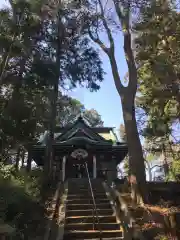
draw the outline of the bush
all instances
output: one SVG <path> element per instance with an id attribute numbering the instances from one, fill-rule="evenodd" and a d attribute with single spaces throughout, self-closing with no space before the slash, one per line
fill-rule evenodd
<path id="1" fill-rule="evenodd" d="M 16 172 L 12 165 L 8 165 L 4 166 L 2 163 L 0 166 L 0 190 L 1 194 L 0 203 L 0 218 L 6 223 L 17 229 L 16 235 L 16 239 L 27 239 L 26 236 L 34 235 L 35 236 L 37 232 L 38 225 L 40 225 L 42 221 L 44 214 L 44 208 L 40 204 L 40 192 L 39 187 L 41 183 L 41 171 L 37 170 L 32 171 L 29 175 L 23 170 L 18 172 Z"/>

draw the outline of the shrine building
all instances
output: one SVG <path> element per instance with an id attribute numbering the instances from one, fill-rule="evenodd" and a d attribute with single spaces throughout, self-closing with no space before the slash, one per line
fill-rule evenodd
<path id="1" fill-rule="evenodd" d="M 63 128 L 59 127 L 56 127 L 56 132 L 54 137 L 53 150 L 53 160 L 54 168 L 59 180 L 64 181 L 69 178 L 87 178 L 88 173 L 90 178 L 105 178 L 109 182 L 111 182 L 117 178 L 117 166 L 124 159 L 128 152 L 127 144 L 119 142 L 115 133 L 114 132 L 112 127 L 90 127 L 89 123 L 81 116 L 75 120 L 74 124 L 69 124 Z M 32 158 L 38 166 L 43 166 L 45 157 L 46 144 L 47 138 L 47 133 L 45 133 L 41 140 L 37 144 L 32 146 L 31 153 Z"/>

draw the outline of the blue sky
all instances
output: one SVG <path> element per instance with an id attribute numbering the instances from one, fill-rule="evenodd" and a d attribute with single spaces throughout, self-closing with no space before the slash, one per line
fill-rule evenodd
<path id="1" fill-rule="evenodd" d="M 103 63 L 103 67 L 106 73 L 104 79 L 104 80 L 101 84 L 101 89 L 97 92 L 91 93 L 86 89 L 82 88 L 78 88 L 74 90 L 71 94 L 71 96 L 78 98 L 85 106 L 85 107 L 89 109 L 92 108 L 96 109 L 100 114 L 101 115 L 104 122 L 104 125 L 119 128 L 120 123 L 123 123 L 122 114 L 121 103 L 120 98 L 116 90 L 114 83 L 108 58 L 104 52 L 100 51 L 100 55 L 102 59 Z M 122 80 L 127 70 L 126 64 L 125 62 L 123 49 L 121 49 L 122 44 L 121 43 L 122 39 L 121 38 L 117 40 L 117 38 L 116 37 L 116 41 L 120 47 L 117 50 L 119 53 L 116 57 L 119 64 L 119 70 Z"/>
<path id="2" fill-rule="evenodd" d="M 119 128 L 119 125 L 124 122 L 123 121 L 121 105 L 120 98 L 115 88 L 111 71 L 111 69 L 108 58 L 107 57 L 100 49 L 100 55 L 103 62 L 103 66 L 104 70 L 106 73 L 104 80 L 101 84 L 101 88 L 98 92 L 92 93 L 87 90 L 88 89 L 82 88 L 78 88 L 74 90 L 70 93 L 71 96 L 78 99 L 79 100 L 84 104 L 87 109 L 89 109 L 93 108 L 97 110 L 102 117 L 105 126 L 109 126 Z M 123 40 L 121 35 L 119 38 L 115 36 L 116 41 L 117 53 L 116 57 L 118 64 L 119 68 L 119 72 L 121 76 L 122 80 L 127 71 L 127 68 L 124 56 L 123 45 L 122 40 Z M 1 8 L 4 4 L 8 4 L 6 0 L 0 0 L 0 6 Z M 105 41 L 106 41 L 105 37 L 103 37 Z M 94 47 L 98 48 L 96 45 Z"/>

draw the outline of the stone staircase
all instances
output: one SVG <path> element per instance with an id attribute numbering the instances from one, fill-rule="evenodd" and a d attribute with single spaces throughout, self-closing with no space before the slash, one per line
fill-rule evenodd
<path id="1" fill-rule="evenodd" d="M 123 239 L 123 232 L 121 228 L 119 223 L 117 223 L 116 218 L 113 214 L 113 211 L 110 202 L 107 197 L 101 180 L 96 179 L 92 179 L 92 185 L 98 216 L 98 220 L 95 211 L 93 215 L 93 202 L 89 184 L 87 179 L 70 179 L 68 183 L 68 193 L 66 205 L 66 211 L 64 233 L 64 240 L 79 239 L 106 240 L 118 240 Z M 95 221 L 94 228 L 93 230 L 93 224 Z"/>

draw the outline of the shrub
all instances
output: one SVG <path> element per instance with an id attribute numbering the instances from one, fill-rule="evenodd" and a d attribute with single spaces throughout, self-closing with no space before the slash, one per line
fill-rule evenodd
<path id="1" fill-rule="evenodd" d="M 40 192 L 39 187 L 41 183 L 41 173 L 38 169 L 33 171 L 28 175 L 24 170 L 16 172 L 13 166 L 9 165 L 5 165 L 1 164 L 0 167 L 0 190 L 1 194 L 0 203 L 0 217 L 4 222 L 8 224 L 17 229 L 16 235 L 16 239 L 26 239 L 26 236 L 36 235 L 38 226 L 42 221 L 44 214 L 44 209 L 42 205 L 41 207 L 40 200 Z"/>

